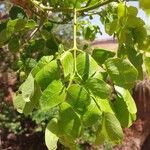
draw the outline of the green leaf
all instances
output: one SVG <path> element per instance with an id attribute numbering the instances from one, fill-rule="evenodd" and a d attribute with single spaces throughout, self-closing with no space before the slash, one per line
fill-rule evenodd
<path id="1" fill-rule="evenodd" d="M 49 33 L 51 31 L 54 25 L 52 24 L 54 23 L 52 23 L 48 21 L 44 23 L 43 28 L 43 29 L 48 31 Z"/>
<path id="2" fill-rule="evenodd" d="M 9 41 L 10 36 L 11 37 L 14 32 L 17 32 L 23 29 L 26 23 L 26 21 L 22 19 L 16 19 L 14 20 L 9 20 L 7 23 L 7 25 L 6 29 L 2 30 L 0 33 L 1 38 L 0 39 L 0 46 L 2 46 L 8 39 Z"/>
<path id="3" fill-rule="evenodd" d="M 42 90 L 46 89 L 47 86 L 54 80 L 59 79 L 59 73 L 58 66 L 56 60 L 51 61 L 49 64 L 46 65 L 42 68 L 41 69 L 36 75 L 35 78 L 37 82 L 40 86 Z"/>
<path id="4" fill-rule="evenodd" d="M 92 77 L 93 78 L 95 78 L 101 80 L 105 79 L 105 75 L 108 76 L 106 74 L 108 73 L 104 72 L 97 71 Z"/>
<path id="5" fill-rule="evenodd" d="M 48 86 L 43 92 L 41 97 L 39 101 L 40 101 L 41 110 L 42 109 L 50 109 L 56 106 L 61 103 L 65 100 L 66 96 L 65 90 L 60 80 L 55 80 L 51 82 Z"/>
<path id="6" fill-rule="evenodd" d="M 122 139 L 123 141 L 123 132 L 119 122 L 115 115 L 114 115 L 110 113 L 105 113 L 104 115 L 105 123 L 105 127 L 108 135 L 111 140 L 112 141 L 116 143 L 120 143 L 121 141 Z"/>
<path id="7" fill-rule="evenodd" d="M 68 103 L 64 102 L 60 105 L 60 111 L 58 123 L 60 128 L 61 134 L 69 137 L 72 139 L 77 139 L 75 138 L 79 137 L 81 129 L 81 122 L 79 117 L 78 116 Z"/>
<path id="8" fill-rule="evenodd" d="M 123 88 L 116 86 L 115 85 L 115 89 L 118 94 L 118 96 L 119 96 L 124 99 L 125 102 L 127 106 L 128 111 L 132 114 L 136 114 L 137 112 L 136 104 L 135 103 L 129 91 Z"/>
<path id="9" fill-rule="evenodd" d="M 28 66 L 29 70 L 32 70 L 37 64 L 36 60 L 32 58 L 28 58 L 25 60 L 28 62 L 27 66 L 28 64 L 27 68 Z M 33 75 L 32 72 L 31 74 Z"/>
<path id="10" fill-rule="evenodd" d="M 106 141 L 110 141 L 111 142 L 114 144 L 119 144 L 123 139 L 123 132 L 119 122 L 115 115 L 110 113 L 105 113 L 104 112 L 103 117 L 102 125 L 98 131 L 97 136 L 95 143 L 97 145 L 98 145 Z"/>
<path id="11" fill-rule="evenodd" d="M 87 53 L 82 53 L 78 55 L 77 58 L 77 70 L 80 75 L 85 80 L 87 79 L 96 73 L 96 72 L 99 67 L 98 65 L 92 57 Z"/>
<path id="12" fill-rule="evenodd" d="M 89 40 L 93 41 L 96 37 L 96 32 L 97 34 L 96 28 L 93 27 L 95 26 L 88 26 L 84 28 L 83 33 L 83 38 L 84 36 L 85 40 Z"/>
<path id="13" fill-rule="evenodd" d="M 109 97 L 111 93 L 111 89 L 109 85 L 102 80 L 101 80 L 97 78 L 91 78 L 87 80 L 85 84 L 85 87 L 91 91 L 95 96 L 99 96 L 98 97 L 103 99 L 104 98 L 108 98 Z"/>
<path id="14" fill-rule="evenodd" d="M 48 149 L 49 150 L 56 150 L 57 148 L 57 144 L 59 137 L 58 139 L 57 135 L 53 132 L 55 127 L 56 130 L 57 124 L 57 118 L 56 120 L 55 118 L 51 120 L 48 124 L 45 131 L 45 142 Z"/>
<path id="15" fill-rule="evenodd" d="M 27 17 L 24 11 L 21 7 L 17 6 L 13 6 L 9 12 L 9 16 L 11 19 L 22 18 Z"/>
<path id="16" fill-rule="evenodd" d="M 92 56 L 99 65 L 105 64 L 104 63 L 107 59 L 115 56 L 115 53 L 107 50 L 101 49 L 94 49 L 92 53 Z"/>
<path id="17" fill-rule="evenodd" d="M 143 78 L 143 67 L 142 69 L 143 61 L 143 57 L 142 53 L 138 53 L 135 49 L 136 48 L 128 48 L 128 54 L 127 52 L 128 58 L 130 61 L 135 67 L 138 71 L 138 78 L 142 80 Z"/>
<path id="18" fill-rule="evenodd" d="M 31 104 L 32 102 L 31 106 L 34 108 L 39 108 L 40 104 L 39 106 L 39 100 L 42 95 L 42 92 L 39 86 L 35 80 L 34 82 L 34 93 L 32 97 L 31 98 Z"/>
<path id="19" fill-rule="evenodd" d="M 1 31 L 0 34 L 0 47 L 2 47 L 5 43 L 8 39 L 9 41 L 9 38 L 12 36 L 9 34 L 7 34 L 7 30 L 5 29 Z"/>
<path id="20" fill-rule="evenodd" d="M 14 32 L 19 32 L 23 30 L 24 29 L 27 22 L 25 19 L 17 19 L 16 26 L 15 24 Z"/>
<path id="21" fill-rule="evenodd" d="M 150 57 L 146 56 L 144 58 L 144 62 L 146 69 L 147 72 L 149 77 L 150 77 Z"/>
<path id="22" fill-rule="evenodd" d="M 126 58 L 127 53 L 127 49 L 125 45 L 121 44 L 120 44 L 118 48 L 117 55 L 118 58 L 123 58 L 121 59 Z"/>
<path id="23" fill-rule="evenodd" d="M 41 69 L 52 61 L 53 57 L 54 56 L 43 56 L 39 61 L 36 66 L 35 66 L 31 72 L 34 77 Z"/>
<path id="24" fill-rule="evenodd" d="M 112 35 L 113 35 L 118 28 L 118 19 L 116 19 L 111 22 L 105 24 L 105 30 L 107 34 Z"/>
<path id="25" fill-rule="evenodd" d="M 136 51 L 135 48 L 128 48 L 128 57 L 130 61 L 135 67 L 138 66 L 142 66 L 143 62 L 142 54 L 141 53 Z"/>
<path id="26" fill-rule="evenodd" d="M 67 51 L 68 52 L 66 52 L 62 54 L 60 59 L 61 61 L 64 73 L 64 76 L 67 77 L 68 75 L 72 75 L 73 74 L 73 70 L 74 66 L 73 68 L 74 65 L 72 53 Z"/>
<path id="27" fill-rule="evenodd" d="M 130 14 L 127 18 L 127 27 L 132 28 L 143 27 L 145 24 L 143 20 L 141 18 L 135 17 L 131 15 Z"/>
<path id="28" fill-rule="evenodd" d="M 145 10 L 150 9 L 150 1 L 148 0 L 139 0 L 140 6 L 142 8 Z"/>
<path id="29" fill-rule="evenodd" d="M 121 125 L 121 126 L 125 128 L 126 127 L 130 127 L 131 126 L 133 121 L 134 121 L 132 117 L 132 114 L 129 113 L 126 102 L 125 101 L 122 97 L 117 97 L 114 102 L 114 104 L 113 102 L 114 106 L 116 114 L 116 115 Z"/>
<path id="30" fill-rule="evenodd" d="M 20 47 L 19 38 L 15 36 L 13 36 L 10 40 L 8 46 L 10 51 L 14 53 L 18 51 Z"/>
<path id="31" fill-rule="evenodd" d="M 118 6 L 118 18 L 120 19 L 124 17 L 125 15 L 125 9 L 126 9 L 124 4 L 123 3 L 119 3 Z"/>
<path id="32" fill-rule="evenodd" d="M 83 114 L 86 110 L 87 107 L 90 103 L 90 97 L 89 93 L 85 90 L 85 88 L 77 84 L 74 84 L 70 86 L 67 93 L 67 102 L 71 105 L 74 110 L 81 114 Z"/>
<path id="33" fill-rule="evenodd" d="M 16 20 L 9 20 L 7 24 L 7 34 L 10 36 L 14 33 L 15 27 L 18 20 L 19 19 L 14 19 Z"/>
<path id="34" fill-rule="evenodd" d="M 0 32 L 5 29 L 6 29 L 7 25 L 7 22 L 1 22 L 0 25 Z"/>
<path id="35" fill-rule="evenodd" d="M 34 108 L 38 108 L 35 106 L 35 102 L 33 101 L 26 102 L 22 96 L 23 95 L 19 94 L 17 95 L 13 98 L 13 102 L 14 106 L 20 114 L 21 113 L 22 113 L 27 116 L 28 115 L 32 112 Z"/>
<path id="36" fill-rule="evenodd" d="M 124 44 L 125 43 L 127 45 L 133 45 L 134 44 L 133 37 L 131 30 L 130 30 L 127 28 L 123 28 L 119 33 L 119 42 L 120 44 Z"/>
<path id="37" fill-rule="evenodd" d="M 71 150 L 79 150 L 79 143 L 78 145 L 74 139 L 70 137 L 65 135 L 65 136 L 59 138 L 59 142 L 67 148 Z"/>
<path id="38" fill-rule="evenodd" d="M 142 27 L 135 28 L 133 31 L 133 35 L 135 43 L 139 44 L 138 45 L 138 49 L 143 49 L 144 41 L 146 40 L 147 36 L 147 31 L 145 27 L 141 26 Z"/>
<path id="39" fill-rule="evenodd" d="M 33 96 L 34 92 L 34 79 L 32 75 L 33 74 L 29 74 L 29 75 L 23 84 L 19 87 L 19 91 L 21 92 L 23 97 L 26 102 L 29 102 L 31 97 Z"/>
<path id="40" fill-rule="evenodd" d="M 129 89 L 131 89 L 134 85 L 138 75 L 138 73 L 134 66 L 133 66 L 129 63 L 126 61 L 119 58 L 115 58 L 113 59 L 108 59 L 105 63 L 106 68 L 108 73 L 110 77 L 116 85 Z"/>
<path id="41" fill-rule="evenodd" d="M 35 28 L 37 24 L 36 23 L 34 20 L 30 19 L 31 20 L 28 20 L 25 26 L 26 29 L 31 29 Z"/>
<path id="42" fill-rule="evenodd" d="M 29 53 L 31 53 L 39 51 L 39 52 L 44 51 L 45 45 L 45 40 L 41 38 L 37 39 L 35 39 L 29 42 L 29 44 L 27 48 L 26 46 L 26 51 Z"/>
<path id="43" fill-rule="evenodd" d="M 60 42 L 52 33 L 48 34 L 50 33 L 46 31 L 45 34 L 43 32 L 43 37 L 46 41 L 46 46 L 49 50 L 49 54 L 52 55 L 54 55 L 57 51 L 58 53 L 58 47 L 60 43 Z"/>
<path id="44" fill-rule="evenodd" d="M 31 104 L 29 101 L 28 103 L 25 101 L 24 100 L 21 94 L 17 94 L 19 95 L 14 96 L 13 101 L 14 106 L 17 110 L 19 113 L 23 113 L 24 112 L 25 106 L 26 104 L 30 103 Z M 31 112 L 31 110 L 27 110 L 30 112 Z"/>
<path id="45" fill-rule="evenodd" d="M 91 100 L 90 106 L 89 104 L 86 110 L 86 111 L 82 117 L 83 124 L 88 127 L 92 126 L 93 125 L 99 120 L 101 119 L 102 112 L 101 111 L 93 100 Z"/>
<path id="46" fill-rule="evenodd" d="M 127 9 L 129 15 L 136 16 L 137 16 L 138 12 L 138 9 L 135 7 L 131 6 L 130 5 Z"/>
<path id="47" fill-rule="evenodd" d="M 8 41 L 14 32 L 18 32 L 19 31 L 23 28 L 24 28 L 24 27 L 26 23 L 26 21 L 22 19 L 16 19 L 14 20 L 9 20 L 7 23 L 6 29 L 2 30 L 0 33 L 0 47 L 4 45 L 6 41 Z M 16 45 L 17 45 L 18 48 L 18 43 L 17 40 L 18 39 L 11 38 L 10 45 L 11 45 L 10 47 L 16 48 Z M 13 40 L 15 42 L 17 42 L 16 44 L 14 42 L 13 44 Z"/>
<path id="48" fill-rule="evenodd" d="M 30 75 L 24 83 L 20 86 L 18 94 L 13 98 L 13 103 L 18 112 L 23 113 L 26 115 L 28 115 L 32 112 L 34 108 L 38 108 L 39 106 L 39 99 L 41 95 L 41 91 L 39 87 L 36 82 L 33 83 L 31 75 Z"/>
<path id="49" fill-rule="evenodd" d="M 107 113 L 108 112 L 114 114 L 115 114 L 113 108 L 113 106 L 110 100 L 105 99 L 101 99 L 97 98 L 95 99 L 101 110 L 103 112 Z"/>

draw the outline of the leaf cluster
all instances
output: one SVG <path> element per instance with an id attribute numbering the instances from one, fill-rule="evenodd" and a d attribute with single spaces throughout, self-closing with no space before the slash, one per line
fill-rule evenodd
<path id="1" fill-rule="evenodd" d="M 110 35 L 113 35 L 117 40 L 119 45 L 117 53 L 117 56 L 120 58 L 126 59 L 127 58 L 135 67 L 138 71 L 139 75 L 138 76 L 139 80 L 143 78 L 143 69 L 142 71 L 143 58 L 142 51 L 145 50 L 143 51 L 147 50 L 148 46 L 148 44 L 146 45 L 148 39 L 147 38 L 147 32 L 145 26 L 145 24 L 143 20 L 137 16 L 138 12 L 137 8 L 136 8 L 132 6 L 127 6 L 122 3 L 119 3 L 117 7 L 113 7 L 113 9 L 109 8 L 111 7 L 109 5 L 106 10 L 102 10 L 103 17 L 102 15 L 101 18 L 101 19 L 105 27 L 105 31 Z"/>
<path id="2" fill-rule="evenodd" d="M 148 67 L 150 60 L 145 54 L 147 47 L 144 42 L 148 39 L 144 21 L 137 16 L 138 11 L 135 7 L 127 6 L 123 3 L 119 3 L 114 7 L 109 5 L 101 10 L 97 10 L 101 20 L 105 27 L 106 33 L 115 37 L 119 44 L 117 52 L 113 52 L 100 48 L 96 48 L 90 53 L 76 47 L 76 37 L 77 17 L 84 16 L 84 12 L 92 10 L 111 2 L 111 1 L 72 0 L 39 1 L 31 0 L 31 6 L 37 10 L 38 14 L 34 14 L 34 17 L 30 19 L 20 11 L 21 15 L 16 14 L 12 15 L 10 20 L 0 25 L 0 46 L 8 44 L 9 50 L 16 54 L 19 51 L 21 58 L 17 64 L 24 67 L 28 64 L 27 77 L 17 91 L 13 101 L 16 109 L 22 114 L 29 115 L 35 110 L 42 112 L 56 112 L 51 114 L 45 133 L 45 139 L 48 149 L 53 150 L 57 148 L 58 141 L 72 150 L 79 149 L 79 144 L 89 142 L 83 138 L 87 129 L 92 130 L 94 136 L 90 144 L 98 146 L 105 143 L 118 144 L 123 140 L 123 128 L 131 126 L 136 119 L 136 114 L 137 110 L 131 92 L 137 80 L 143 78 L 143 70 L 142 66 L 144 62 Z M 57 17 L 60 15 L 65 18 L 61 23 L 72 20 L 72 12 L 74 11 L 74 47 L 68 50 L 63 47 L 52 32 L 55 21 L 50 20 L 48 15 L 49 11 L 54 12 Z M 97 26 L 92 26 L 88 24 L 80 28 L 84 39 L 93 41 L 100 30 Z M 144 52 L 145 58 L 143 62 L 143 54 Z M 33 55 L 36 56 L 36 60 L 33 59 Z M 149 66 L 147 69 L 150 72 Z"/>
<path id="3" fill-rule="evenodd" d="M 118 58 L 114 58 L 115 54 L 101 49 L 95 49 L 92 55 L 85 52 L 80 52 L 79 50 L 76 60 L 77 73 L 74 73 L 74 60 L 71 51 L 62 52 L 57 58 L 53 58 L 53 56 L 46 56 L 42 57 L 35 67 L 32 70 L 25 82 L 20 87 L 14 99 L 14 104 L 18 111 L 27 115 L 31 113 L 35 109 L 40 109 L 44 111 L 56 108 L 58 109 L 58 115 L 55 115 L 53 119 L 51 119 L 47 127 L 45 135 L 47 146 L 51 149 L 55 149 L 57 145 L 58 140 L 67 147 L 71 149 L 77 149 L 79 143 L 85 128 L 86 127 L 95 127 L 95 140 L 92 144 L 99 145 L 109 140 L 113 144 L 119 144 L 123 138 L 123 134 L 122 127 L 129 127 L 135 119 L 136 107 L 131 95 L 129 91 L 133 86 L 138 74 L 136 69 L 131 64 L 124 60 Z M 107 77 L 109 75 L 115 85 L 115 90 L 117 93 L 115 94 L 111 86 L 107 84 L 104 75 L 104 71 Z M 113 102 L 111 98 L 114 93 L 117 98 Z M 102 66 L 107 70 L 101 71 L 100 66 Z M 102 63 L 101 58 L 105 59 Z M 123 70 L 122 68 L 127 68 Z"/>

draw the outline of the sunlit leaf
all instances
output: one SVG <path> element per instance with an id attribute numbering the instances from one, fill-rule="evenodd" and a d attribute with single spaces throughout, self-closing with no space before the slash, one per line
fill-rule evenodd
<path id="1" fill-rule="evenodd" d="M 110 77 L 116 85 L 129 89 L 132 88 L 137 78 L 138 74 L 137 70 L 129 63 L 127 61 L 117 58 L 113 58 L 115 59 L 109 59 L 105 62 L 106 68 Z"/>
<path id="2" fill-rule="evenodd" d="M 56 134 L 53 133 L 54 129 L 55 127 L 56 129 L 57 123 L 57 119 L 52 119 L 48 124 L 45 131 L 45 142 L 48 149 L 49 150 L 56 150 L 57 148 L 57 143 L 59 138 L 58 138 Z"/>
<path id="3" fill-rule="evenodd" d="M 116 115 L 114 115 L 110 113 L 104 113 L 103 116 L 102 126 L 100 127 L 98 131 L 97 136 L 95 143 L 97 145 L 99 145 L 107 141 L 110 141 L 112 144 L 115 143 L 119 144 L 122 140 L 123 138 L 123 132 L 120 124 L 118 120 L 115 116 Z"/>
<path id="4" fill-rule="evenodd" d="M 55 80 L 51 82 L 48 86 L 43 92 L 41 97 L 39 101 L 40 101 L 41 110 L 42 109 L 50 109 L 56 106 L 64 101 L 66 97 L 65 90 L 60 80 Z"/>

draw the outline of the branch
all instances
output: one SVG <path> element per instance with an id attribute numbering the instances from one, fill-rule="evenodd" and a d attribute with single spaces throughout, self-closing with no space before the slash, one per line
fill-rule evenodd
<path id="1" fill-rule="evenodd" d="M 22 43 L 20 47 L 21 50 L 29 41 L 30 41 L 41 28 L 43 25 L 43 20 L 41 20 L 38 26 L 38 27 L 35 28 L 26 39 L 27 40 L 22 41 Z"/>
<path id="2" fill-rule="evenodd" d="M 31 0 L 32 3 L 38 8 L 44 11 L 48 11 L 59 12 L 73 12 L 73 9 L 71 8 L 56 8 L 45 6 L 41 3 L 35 0 Z"/>
<path id="3" fill-rule="evenodd" d="M 59 12 L 72 12 L 75 10 L 72 8 L 56 8 L 45 6 L 41 3 L 36 1 L 37 0 L 31 0 L 32 3 L 38 8 L 43 10 L 44 12 L 44 10 L 48 11 Z M 91 6 L 85 7 L 78 9 L 77 8 L 77 12 L 85 12 L 95 9 L 99 7 L 101 7 L 108 4 L 112 2 L 118 2 L 118 0 L 107 0 L 103 2 L 100 1 L 95 4 Z M 90 3 L 90 0 L 89 1 Z"/>
<path id="4" fill-rule="evenodd" d="M 119 0 L 107 0 L 103 2 L 99 2 L 91 6 L 82 8 L 77 10 L 79 12 L 85 12 L 95 9 L 99 7 L 101 7 L 108 4 L 112 2 L 116 2 Z"/>
<path id="5" fill-rule="evenodd" d="M 84 13 L 84 18 L 85 16 L 96 15 L 101 15 L 101 12 L 87 12 L 89 13 Z"/>
<path id="6" fill-rule="evenodd" d="M 58 12 L 72 12 L 75 10 L 72 8 L 56 8 L 44 6 L 43 4 L 35 0 L 31 0 L 32 3 L 38 8 L 43 11 L 47 11 Z M 107 0 L 103 2 L 100 2 L 100 1 L 95 4 L 91 6 L 88 6 L 89 7 L 86 6 L 82 8 L 76 10 L 76 12 L 80 12 L 84 13 L 82 12 L 87 12 L 91 10 L 95 9 L 99 7 L 101 7 L 108 4 L 112 2 L 116 2 L 119 0 Z M 73 19 L 74 18 L 70 18 L 70 20 L 65 19 L 61 21 L 57 21 L 49 19 L 50 22 L 57 24 L 67 24 L 68 22 L 69 21 Z M 87 6 L 88 4 L 89 3 L 90 5 L 91 0 L 89 0 L 87 3 Z M 76 0 L 77 3 L 78 0 Z"/>
<path id="7" fill-rule="evenodd" d="M 48 17 L 48 21 L 52 22 L 50 23 L 59 24 L 68 24 L 68 22 L 69 22 L 74 18 L 72 17 L 68 19 L 67 18 L 62 20 L 63 21 L 57 21 L 53 19 L 49 19 Z M 37 12 L 31 9 L 32 13 L 33 13 L 40 18 L 40 19 L 45 17 L 44 15 L 44 17 Z"/>
<path id="8" fill-rule="evenodd" d="M 29 36 L 26 40 L 26 43 L 32 39 L 36 33 L 40 30 L 43 25 L 43 21 L 42 20 L 39 24 L 39 26 L 32 31 Z"/>
<path id="9" fill-rule="evenodd" d="M 65 19 L 61 21 L 57 21 L 49 19 L 48 19 L 51 23 L 58 24 L 68 24 L 73 18 L 73 17 L 69 19 L 71 20 Z"/>

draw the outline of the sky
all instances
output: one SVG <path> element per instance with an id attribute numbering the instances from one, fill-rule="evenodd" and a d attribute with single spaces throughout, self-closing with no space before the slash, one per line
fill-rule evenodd
<path id="1" fill-rule="evenodd" d="M 101 40 L 107 39 L 111 39 L 112 37 L 106 34 L 103 26 L 100 22 L 100 21 L 98 16 L 95 16 L 92 21 L 92 24 L 96 24 L 96 25 L 100 26 L 100 27 L 102 34 L 103 35 L 98 34 L 97 37 L 97 39 L 103 39 Z M 149 25 L 150 27 L 150 18 L 148 18 L 148 17 L 143 10 L 139 8 L 139 3 L 137 2 L 127 2 L 127 5 L 131 6 L 129 5 L 137 7 L 139 10 L 138 16 L 144 20 L 147 26 Z"/>

